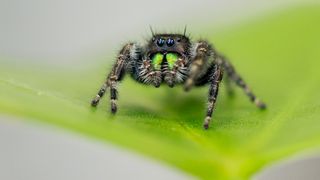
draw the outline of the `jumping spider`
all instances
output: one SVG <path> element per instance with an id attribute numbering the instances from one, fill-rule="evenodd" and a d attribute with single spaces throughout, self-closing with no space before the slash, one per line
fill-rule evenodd
<path id="1" fill-rule="evenodd" d="M 152 37 L 145 46 L 140 46 L 135 43 L 128 43 L 122 48 L 112 69 L 98 93 L 91 103 L 92 106 L 96 107 L 108 88 L 110 88 L 111 98 L 111 112 L 116 114 L 117 108 L 116 102 L 117 98 L 117 85 L 122 79 L 126 73 L 130 74 L 133 79 L 141 83 L 153 85 L 158 88 L 162 83 L 166 83 L 169 87 L 173 87 L 177 84 L 184 84 L 184 90 L 188 91 L 194 86 L 198 86 L 209 85 L 209 89 L 206 118 L 205 116 L 203 127 L 208 130 L 218 93 L 219 85 L 223 76 L 224 70 L 227 75 L 226 87 L 229 87 L 230 80 L 243 89 L 246 94 L 255 105 L 261 109 L 265 109 L 266 105 L 255 96 L 227 59 L 216 51 L 207 41 L 201 40 L 193 42 L 184 34 L 156 34 L 152 33 Z M 233 90 L 229 88 L 229 93 Z"/>

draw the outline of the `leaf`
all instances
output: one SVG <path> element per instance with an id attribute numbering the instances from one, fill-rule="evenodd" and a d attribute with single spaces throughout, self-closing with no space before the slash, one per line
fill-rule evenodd
<path id="1" fill-rule="evenodd" d="M 241 90 L 237 89 L 235 98 L 228 98 L 222 86 L 211 127 L 208 131 L 203 130 L 201 125 L 205 114 L 205 104 L 208 88 L 194 88 L 191 93 L 185 93 L 180 86 L 173 89 L 163 86 L 157 89 L 152 87 L 140 85 L 126 78 L 119 88 L 120 95 L 118 115 L 112 116 L 109 112 L 109 104 L 105 100 L 96 110 L 89 107 L 89 103 L 91 99 L 103 80 L 106 70 L 101 68 L 104 63 L 98 60 L 90 65 L 66 70 L 58 66 L 50 67 L 42 64 L 36 65 L 21 62 L 18 66 L 8 61 L 2 61 L 0 69 L 0 112 L 32 119 L 66 128 L 98 139 L 120 145 L 164 162 L 204 179 L 247 179 L 261 168 L 278 160 L 300 152 L 320 148 L 320 73 L 318 69 L 320 65 L 320 40 L 319 31 L 320 7 L 315 6 L 285 11 L 257 21 L 228 29 L 212 35 L 212 40 L 219 51 L 226 54 L 257 95 L 267 102 L 269 110 L 259 111 L 250 103 Z"/>

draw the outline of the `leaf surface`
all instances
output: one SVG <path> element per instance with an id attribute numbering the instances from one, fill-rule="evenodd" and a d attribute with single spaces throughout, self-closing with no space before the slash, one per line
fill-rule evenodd
<path id="1" fill-rule="evenodd" d="M 320 36 L 320 6 L 302 8 L 286 11 L 239 26 L 230 28 L 212 35 L 210 39 L 218 50 L 226 54 L 254 92 L 266 102 L 269 108 L 265 111 L 260 111 L 250 103 L 248 99 L 241 90 L 237 88 L 235 98 L 228 98 L 222 86 L 210 130 L 206 131 L 202 129 L 202 124 L 205 113 L 205 106 L 208 88 L 195 88 L 189 93 L 184 93 L 181 86 L 173 89 L 163 86 L 157 89 L 149 86 L 143 86 L 127 78 L 121 84 L 119 88 L 120 97 L 118 114 L 114 116 L 109 113 L 110 106 L 104 98 L 97 110 L 90 108 L 89 103 L 103 80 L 106 72 L 105 67 L 111 66 L 97 60 L 98 66 L 88 66 L 87 68 L 69 69 L 22 63 L 17 65 L 8 61 L 2 61 L 0 69 L 0 112 L 41 121 L 62 127 L 105 141 L 114 143 L 159 160 L 188 172 L 203 179 L 246 179 L 263 167 L 275 161 L 296 153 L 319 148 L 320 144 Z"/>

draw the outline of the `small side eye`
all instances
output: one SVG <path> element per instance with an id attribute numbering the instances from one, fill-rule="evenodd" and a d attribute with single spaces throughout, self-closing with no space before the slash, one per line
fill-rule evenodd
<path id="1" fill-rule="evenodd" d="M 161 47 L 162 46 L 164 45 L 165 41 L 164 39 L 160 38 L 157 40 L 157 45 Z"/>
<path id="2" fill-rule="evenodd" d="M 167 46 L 169 46 L 169 47 L 174 45 L 174 40 L 170 38 L 168 39 L 167 40 L 166 44 L 167 42 Z"/>

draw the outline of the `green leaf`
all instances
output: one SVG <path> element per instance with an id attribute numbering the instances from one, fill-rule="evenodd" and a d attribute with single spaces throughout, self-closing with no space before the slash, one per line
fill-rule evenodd
<path id="1" fill-rule="evenodd" d="M 17 67 L 14 62 L 2 61 L 0 69 L 0 112 L 32 119 L 66 128 L 101 140 L 114 143 L 162 161 L 204 179 L 246 179 L 263 167 L 285 157 L 312 149 L 318 149 L 320 145 L 320 70 L 320 42 L 320 7 L 315 6 L 291 10 L 236 27 L 233 27 L 212 35 L 211 39 L 217 50 L 226 54 L 257 95 L 267 102 L 268 107 L 267 111 L 260 111 L 250 103 L 241 90 L 237 89 L 235 98 L 228 98 L 222 86 L 210 130 L 206 131 L 202 129 L 202 124 L 205 113 L 205 106 L 208 87 L 195 88 L 189 93 L 184 93 L 181 87 L 171 88 L 163 86 L 157 89 L 150 86 L 143 86 L 126 78 L 119 88 L 120 97 L 118 114 L 114 116 L 109 113 L 110 106 L 105 98 L 97 109 L 90 108 L 89 103 L 104 79 L 106 70 L 101 68 L 104 63 L 98 60 L 90 66 L 79 66 L 73 65 L 69 70 L 58 66 L 51 66 L 21 63 Z"/>

